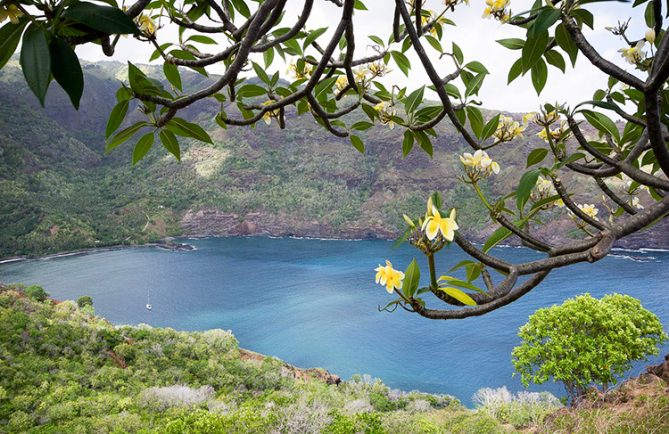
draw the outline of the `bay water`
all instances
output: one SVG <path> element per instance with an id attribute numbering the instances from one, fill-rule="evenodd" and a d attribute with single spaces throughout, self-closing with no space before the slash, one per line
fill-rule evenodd
<path id="1" fill-rule="evenodd" d="M 300 367 L 322 367 L 345 378 L 359 373 L 382 379 L 389 387 L 454 395 L 466 404 L 471 404 L 471 397 L 479 388 L 507 386 L 512 391 L 524 390 L 517 377 L 512 376 L 511 349 L 519 344 L 518 329 L 536 309 L 562 303 L 567 298 L 587 292 L 597 297 L 617 291 L 640 299 L 646 308 L 656 313 L 669 331 L 669 251 L 618 251 L 596 264 L 581 264 L 553 272 L 541 285 L 515 303 L 481 317 L 447 321 L 429 320 L 401 310 L 391 313 L 377 311 L 393 298 L 374 282 L 374 268 L 389 258 L 397 269 L 404 269 L 414 256 L 426 272 L 426 262 L 419 252 L 407 245 L 395 248 L 392 242 L 379 240 L 353 241 L 250 237 L 179 240 L 196 246 L 195 251 L 169 251 L 148 246 L 0 264 L 0 283 L 41 284 L 55 299 L 75 299 L 85 294 L 93 297 L 96 313 L 116 324 L 146 324 L 183 330 L 230 329 L 244 348 L 277 357 Z M 454 245 L 437 255 L 438 271 L 443 274 L 467 256 Z M 495 248 L 494 254 L 516 263 L 541 257 L 524 248 Z M 561 397 L 564 393 L 560 385 L 548 383 L 529 390 L 548 390 Z M 449 308 L 434 298 L 427 298 L 431 307 Z M 649 361 L 658 362 L 669 350 L 669 345 Z M 637 363 L 629 375 L 637 375 L 647 363 Z M 149 297 L 153 310 L 144 308 Z"/>

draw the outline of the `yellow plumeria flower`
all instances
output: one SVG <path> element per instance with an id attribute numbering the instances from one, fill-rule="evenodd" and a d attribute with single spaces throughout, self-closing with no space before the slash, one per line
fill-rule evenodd
<path id="1" fill-rule="evenodd" d="M 0 7 L 0 23 L 8 19 L 13 24 L 19 24 L 19 18 L 25 15 L 21 11 L 15 4 L 10 4 L 4 7 Z"/>
<path id="2" fill-rule="evenodd" d="M 655 42 L 656 36 L 655 30 L 651 28 L 648 28 L 645 33 L 645 37 L 646 41 L 652 45 Z"/>
<path id="3" fill-rule="evenodd" d="M 379 119 L 382 124 L 387 125 L 390 129 L 394 129 L 395 124 L 392 118 L 396 115 L 397 111 L 394 105 L 387 101 L 382 101 L 374 106 L 374 108 L 379 114 Z"/>
<path id="4" fill-rule="evenodd" d="M 530 113 L 526 113 L 523 117 L 523 122 L 526 126 L 529 122 L 534 121 L 537 119 L 538 113 L 534 112 L 528 112 Z"/>
<path id="5" fill-rule="evenodd" d="M 536 190 L 542 194 L 543 195 L 549 196 L 555 194 L 553 193 L 554 189 L 553 184 L 551 180 L 544 178 L 541 176 L 539 176 L 537 182 L 535 186 Z"/>
<path id="6" fill-rule="evenodd" d="M 280 110 L 278 109 L 274 109 L 276 110 L 271 110 L 264 113 L 262 118 L 264 122 L 268 125 L 270 125 L 272 120 L 272 118 L 277 118 L 280 114 Z M 274 101 L 269 100 L 262 103 L 263 106 L 267 106 L 273 103 Z"/>
<path id="7" fill-rule="evenodd" d="M 577 207 L 585 214 L 589 217 L 597 221 L 599 220 L 597 216 L 599 211 L 594 204 L 577 204 Z"/>
<path id="8" fill-rule="evenodd" d="M 507 9 L 510 2 L 509 0 L 486 0 L 486 8 L 484 9 L 483 16 L 484 18 L 488 18 L 493 17 L 498 20 L 502 22 L 507 22 L 510 18 L 510 13 Z"/>
<path id="9" fill-rule="evenodd" d="M 339 75 L 336 80 L 335 85 L 340 92 L 348 86 L 348 80 L 346 76 L 344 75 Z"/>
<path id="10" fill-rule="evenodd" d="M 384 63 L 380 62 L 374 62 L 369 65 L 369 71 L 373 76 L 377 77 L 381 77 L 385 75 L 391 71 Z"/>
<path id="11" fill-rule="evenodd" d="M 639 198 L 636 196 L 634 196 L 631 201 L 631 206 L 632 206 L 638 209 L 644 209 L 644 207 L 640 202 Z"/>
<path id="12" fill-rule="evenodd" d="M 148 15 L 142 14 L 136 18 L 135 21 L 138 26 L 139 30 L 147 36 L 151 36 L 155 35 L 157 28 L 155 22 Z"/>
<path id="13" fill-rule="evenodd" d="M 421 229 L 424 231 L 429 240 L 433 240 L 440 234 L 446 240 L 450 242 L 454 239 L 455 231 L 459 228 L 455 219 L 456 217 L 456 210 L 452 209 L 448 218 L 442 218 L 435 206 L 432 209 L 431 215 L 427 217 L 423 224 Z"/>
<path id="14" fill-rule="evenodd" d="M 288 73 L 293 75 L 297 80 L 307 78 L 312 74 L 314 68 L 313 65 L 305 63 L 302 69 L 299 69 L 296 63 L 291 63 L 288 67 Z"/>
<path id="15" fill-rule="evenodd" d="M 555 200 L 554 203 L 557 207 L 562 208 L 565 206 L 563 199 L 560 198 L 560 199 Z"/>
<path id="16" fill-rule="evenodd" d="M 392 267 L 392 263 L 386 259 L 386 266 L 379 265 L 375 270 L 376 274 L 375 280 L 377 284 L 380 284 L 385 286 L 388 293 L 392 294 L 395 289 L 399 290 L 402 285 L 402 281 L 404 278 L 404 273 L 398 270 L 396 270 Z"/>
<path id="17" fill-rule="evenodd" d="M 641 39 L 636 45 L 628 48 L 623 48 L 618 50 L 628 63 L 632 64 L 636 64 L 640 62 L 645 58 L 646 54 L 642 49 L 647 41 Z"/>
<path id="18" fill-rule="evenodd" d="M 488 177 L 493 174 L 498 174 L 500 171 L 500 165 L 491 159 L 487 152 L 482 150 L 478 150 L 473 154 L 466 152 L 460 156 L 460 159 L 465 168 L 465 171 L 472 181 L 476 181 L 482 178 Z"/>
<path id="19" fill-rule="evenodd" d="M 511 117 L 502 115 L 500 117 L 498 125 L 494 135 L 499 141 L 503 142 L 507 142 L 512 140 L 517 137 L 522 135 L 522 132 L 526 129 L 527 125 L 526 121 L 521 127 L 519 122 L 513 120 Z"/>

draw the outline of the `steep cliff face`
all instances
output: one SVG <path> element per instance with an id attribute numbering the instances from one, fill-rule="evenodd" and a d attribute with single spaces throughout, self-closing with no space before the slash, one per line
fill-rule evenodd
<path id="1" fill-rule="evenodd" d="M 26 88 L 15 60 L 0 73 L 0 242 L 0 256 L 47 253 L 60 250 L 113 244 L 145 242 L 173 235 L 258 235 L 351 238 L 394 238 L 402 231 L 402 213 L 421 215 L 427 194 L 440 190 L 448 207 L 458 207 L 458 219 L 464 233 L 481 242 L 494 230 L 485 210 L 468 187 L 459 182 L 461 171 L 458 155 L 468 149 L 447 121 L 438 126 L 434 159 L 417 149 L 404 159 L 401 152 L 402 132 L 378 125 L 364 133 L 366 154 L 358 154 L 346 140 L 331 136 L 306 116 L 300 117 L 289 111 L 286 130 L 260 123 L 255 129 L 239 128 L 220 129 L 212 120 L 219 103 L 203 101 L 183 114 L 200 122 L 209 130 L 215 142 L 212 147 L 184 140 L 181 164 L 158 148 L 136 167 L 130 167 L 131 145 L 121 147 L 105 157 L 103 132 L 119 81 L 125 76 L 125 65 L 111 62 L 84 65 L 86 86 L 80 111 L 73 110 L 64 94 L 56 87 L 49 92 L 46 109 L 40 109 Z M 527 150 L 540 143 L 535 131 L 529 130 L 521 140 L 495 149 L 492 156 L 502 165 L 502 171 L 483 187 L 492 197 L 512 191 L 523 171 Z M 625 247 L 669 247 L 669 223 L 662 223 L 653 229 L 622 241 Z M 578 235 L 565 213 L 552 212 L 534 232 L 554 242 L 560 234 Z M 574 198 L 579 203 L 596 201 L 595 186 L 566 180 L 576 193 Z M 193 74 L 184 74 L 186 86 L 200 86 L 203 79 Z"/>

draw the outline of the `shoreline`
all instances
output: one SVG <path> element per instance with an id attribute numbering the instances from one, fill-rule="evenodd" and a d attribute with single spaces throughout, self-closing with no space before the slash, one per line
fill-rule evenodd
<path id="1" fill-rule="evenodd" d="M 168 238 L 156 242 L 152 242 L 140 244 L 121 244 L 97 247 L 89 247 L 70 251 L 66 251 L 41 255 L 29 255 L 0 258 L 0 265 L 12 263 L 23 262 L 33 260 L 46 260 L 97 253 L 99 252 L 114 251 L 132 248 L 140 248 L 149 247 L 174 251 L 192 251 L 196 249 L 195 246 L 185 243 L 179 243 L 167 242 Z M 170 237 L 171 241 L 174 239 Z"/>
<path id="2" fill-rule="evenodd" d="M 394 242 L 394 239 L 381 237 L 375 238 L 335 238 L 300 236 L 291 235 L 287 236 L 277 236 L 266 234 L 232 235 L 210 235 L 187 235 L 172 237 L 167 237 L 157 241 L 140 244 L 120 244 L 97 247 L 89 247 L 68 251 L 57 252 L 44 255 L 29 255 L 0 258 L 0 265 L 35 260 L 46 260 L 97 253 L 98 252 L 113 251 L 131 248 L 151 247 L 165 250 L 178 251 L 195 251 L 196 247 L 186 242 L 179 242 L 183 240 L 197 240 L 213 238 L 258 238 L 326 241 L 341 241 L 348 242 L 377 240 L 378 241 Z M 618 247 L 613 247 L 608 256 L 616 252 L 638 253 L 642 254 L 655 253 L 669 253 L 669 248 L 645 247 L 634 248 Z M 512 248 L 523 249 L 528 247 L 512 244 L 499 244 L 495 248 Z M 484 243 L 472 242 L 476 245 L 481 245 Z"/>

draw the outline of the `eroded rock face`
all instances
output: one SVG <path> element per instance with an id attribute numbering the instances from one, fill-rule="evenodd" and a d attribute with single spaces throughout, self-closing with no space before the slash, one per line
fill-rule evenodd
<path id="1" fill-rule="evenodd" d="M 242 215 L 226 212 L 211 208 L 196 210 L 190 210 L 182 217 L 181 224 L 185 236 L 236 236 L 261 235 L 283 237 L 291 236 L 313 238 L 372 239 L 378 238 L 385 239 L 393 239 L 399 234 L 393 230 L 374 223 L 366 225 L 350 224 L 343 226 L 336 226 L 313 219 L 301 219 L 284 213 L 272 214 L 264 212 L 255 212 Z"/>
<path id="2" fill-rule="evenodd" d="M 184 236 L 243 236 L 258 235 L 282 237 L 290 237 L 353 239 L 395 239 L 401 235 L 398 230 L 387 226 L 387 222 L 373 221 L 356 222 L 338 226 L 312 219 L 296 217 L 283 212 L 273 214 L 264 211 L 248 213 L 244 215 L 223 211 L 213 208 L 205 208 L 197 210 L 190 210 L 186 212 L 181 221 Z M 635 249 L 640 248 L 669 248 L 669 219 L 648 230 L 637 233 L 616 242 L 615 247 Z M 574 228 L 573 222 L 565 219 L 548 222 L 540 227 L 533 228 L 532 233 L 551 244 L 573 241 L 573 239 L 563 239 L 564 235 Z M 470 241 L 484 243 L 498 226 L 490 225 L 478 231 L 468 231 L 466 222 L 460 222 L 463 233 Z M 509 245 L 520 245 L 519 238 L 512 237 L 504 242 Z"/>
<path id="3" fill-rule="evenodd" d="M 653 366 L 646 368 L 646 372 L 657 376 L 669 383 L 669 353 L 665 357 L 665 361 L 659 365 Z"/>
<path id="4" fill-rule="evenodd" d="M 329 385 L 337 385 L 341 383 L 341 378 L 322 368 L 311 368 L 305 369 L 296 367 L 282 361 L 283 365 L 281 371 L 281 376 L 297 379 L 301 379 L 305 380 L 312 379 L 321 381 Z M 261 364 L 267 356 L 245 349 L 239 349 L 241 359 L 254 362 Z"/>

